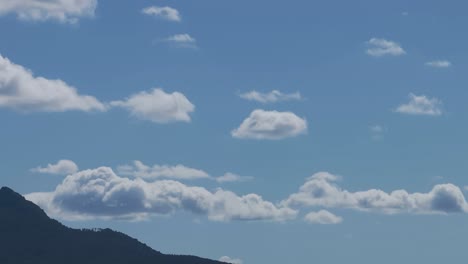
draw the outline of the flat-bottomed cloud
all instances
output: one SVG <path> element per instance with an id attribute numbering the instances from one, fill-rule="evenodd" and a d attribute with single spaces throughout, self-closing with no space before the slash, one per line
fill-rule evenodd
<path id="1" fill-rule="evenodd" d="M 249 139 L 265 139 L 276 140 L 290 137 L 294 137 L 307 132 L 307 121 L 291 112 L 265 111 L 266 110 L 257 109 L 252 112 L 241 124 L 239 127 L 231 132 L 232 136 L 236 138 Z"/>

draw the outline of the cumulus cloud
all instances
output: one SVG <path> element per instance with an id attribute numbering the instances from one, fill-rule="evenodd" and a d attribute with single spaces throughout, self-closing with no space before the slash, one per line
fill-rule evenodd
<path id="1" fill-rule="evenodd" d="M 69 160 L 60 160 L 55 164 L 49 164 L 45 167 L 37 167 L 30 170 L 33 172 L 49 174 L 53 174 L 64 175 L 75 173 L 78 171 L 78 166 L 73 161 Z"/>
<path id="2" fill-rule="evenodd" d="M 217 221 L 244 220 L 260 220 L 283 221 L 295 218 L 297 214 L 296 210 L 277 205 L 265 200 L 257 194 L 249 194 L 240 196 L 230 191 L 220 189 L 210 191 L 202 187 L 188 186 L 177 181 L 166 180 L 147 182 L 140 178 L 130 179 L 116 175 L 111 168 L 104 167 L 81 171 L 68 176 L 51 192 L 45 192 L 33 193 L 26 195 L 27 199 L 37 204 L 54 217 L 72 220 L 102 218 L 140 219 L 153 215 L 168 215 L 180 210 L 200 215 L 206 215 L 210 220 Z"/>
<path id="3" fill-rule="evenodd" d="M 236 259 L 226 256 L 224 256 L 220 258 L 219 261 L 227 263 L 236 264 L 241 264 L 244 262 L 240 259 Z"/>
<path id="4" fill-rule="evenodd" d="M 181 17 L 178 10 L 175 9 L 167 6 L 163 7 L 154 6 L 150 6 L 143 9 L 142 12 L 144 14 L 162 18 L 163 19 L 170 21 L 180 22 L 181 21 Z"/>
<path id="5" fill-rule="evenodd" d="M 222 176 L 215 178 L 216 181 L 220 183 L 235 182 L 239 182 L 252 180 L 253 178 L 254 177 L 245 176 L 241 176 L 233 173 L 227 172 Z"/>
<path id="6" fill-rule="evenodd" d="M 123 165 L 118 167 L 117 170 L 120 175 L 129 176 L 146 179 L 155 179 L 164 178 L 168 179 L 189 180 L 210 178 L 209 174 L 202 170 L 192 168 L 181 165 L 170 166 L 168 165 L 158 165 L 148 166 L 144 164 L 140 161 L 136 160 L 130 165 Z"/>
<path id="7" fill-rule="evenodd" d="M 30 21 L 40 21 L 53 20 L 65 23 L 75 23 L 82 17 L 90 17 L 94 16 L 94 13 L 97 6 L 97 0 L 46 0 L 48 1 L 40 0 L 2 0 L 0 3 L 0 15 L 12 14 L 16 14 L 19 19 Z"/>
<path id="8" fill-rule="evenodd" d="M 417 96 L 417 95 L 411 93 L 409 96 L 410 100 L 408 103 L 398 106 L 395 111 L 401 113 L 405 114 L 418 115 L 439 116 L 443 114 L 442 107 L 442 103 L 439 99 L 435 98 L 429 98 L 424 95 Z"/>
<path id="9" fill-rule="evenodd" d="M 374 57 L 379 57 L 388 55 L 393 56 L 398 56 L 402 55 L 406 53 L 402 47 L 398 43 L 384 39 L 380 38 L 373 38 L 368 41 L 367 42 L 368 48 L 366 51 L 367 54 Z"/>
<path id="10" fill-rule="evenodd" d="M 301 134 L 305 134 L 307 131 L 307 121 L 291 112 L 268 111 L 257 109 L 252 112 L 249 117 L 246 118 L 237 129 L 234 129 L 231 133 L 233 137 L 247 139 L 266 139 L 275 140 L 297 136 Z"/>
<path id="11" fill-rule="evenodd" d="M 262 103 L 273 103 L 283 101 L 297 100 L 301 100 L 302 98 L 300 93 L 299 92 L 291 93 L 283 93 L 277 90 L 274 90 L 270 92 L 266 93 L 264 93 L 258 92 L 254 90 L 249 92 L 240 94 L 239 96 L 244 99 L 252 101 L 256 101 Z"/>
<path id="12" fill-rule="evenodd" d="M 432 190 L 426 193 L 410 193 L 405 190 L 396 190 L 389 193 L 376 189 L 372 189 L 364 191 L 353 192 L 340 188 L 336 183 L 340 178 L 327 172 L 320 172 L 308 178 L 305 184 L 301 186 L 298 192 L 293 194 L 287 199 L 282 202 L 282 205 L 294 208 L 297 207 L 305 207 L 346 208 L 364 211 L 372 211 L 390 214 L 395 213 L 418 213 L 422 214 L 437 213 L 447 213 L 468 212 L 468 206 L 464 196 L 460 188 L 452 184 L 443 184 L 435 185 Z"/>
<path id="13" fill-rule="evenodd" d="M 343 220 L 341 217 L 337 216 L 326 210 L 321 210 L 317 212 L 311 212 L 309 213 L 304 217 L 305 221 L 306 221 L 312 224 L 338 224 L 342 222 Z"/>
<path id="14" fill-rule="evenodd" d="M 13 109 L 18 111 L 29 112 L 39 111 L 40 112 L 61 112 L 74 110 L 79 111 L 106 111 L 106 106 L 94 97 L 86 95 L 80 95 L 75 88 L 67 84 L 61 80 L 52 80 L 41 77 L 35 77 L 31 71 L 19 65 L 15 64 L 8 59 L 0 55 L 0 107 Z"/>
<path id="15" fill-rule="evenodd" d="M 434 61 L 426 62 L 425 65 L 430 67 L 439 68 L 447 68 L 451 66 L 452 65 L 450 61 L 444 60 L 438 60 Z"/>
<path id="16" fill-rule="evenodd" d="M 144 120 L 148 120 L 157 123 L 166 123 L 179 121 L 186 122 L 191 122 L 190 114 L 195 110 L 195 106 L 180 92 L 167 93 L 159 87 L 148 92 L 144 91 L 133 95 L 123 101 L 115 101 L 111 102 L 111 106 L 117 107 L 121 107 L 128 110 L 133 115 Z"/>
<path id="17" fill-rule="evenodd" d="M 197 48 L 196 41 L 196 39 L 191 36 L 190 35 L 185 33 L 186 34 L 178 34 L 170 36 L 162 40 L 165 42 L 174 44 L 176 47 L 185 48 Z"/>

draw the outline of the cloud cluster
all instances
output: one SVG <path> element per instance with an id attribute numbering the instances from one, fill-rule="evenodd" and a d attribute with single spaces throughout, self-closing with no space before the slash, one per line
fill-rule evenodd
<path id="1" fill-rule="evenodd" d="M 67 219 L 113 218 L 132 219 L 140 219 L 153 214 L 158 215 L 168 215 L 180 210 L 186 211 L 201 215 L 206 215 L 210 220 L 217 221 L 244 220 L 259 220 L 282 221 L 295 218 L 297 214 L 296 210 L 276 205 L 265 200 L 257 194 L 249 194 L 240 196 L 230 191 L 219 189 L 212 192 L 202 187 L 191 187 L 176 181 L 166 180 L 147 182 L 139 178 L 131 179 L 116 175 L 111 168 L 104 167 L 81 171 L 68 176 L 56 188 L 53 192 L 32 193 L 25 196 L 26 198 L 38 204 L 52 216 Z"/>
<path id="2" fill-rule="evenodd" d="M 398 43 L 384 39 L 380 38 L 373 38 L 366 42 L 369 47 L 366 51 L 367 54 L 374 57 L 379 57 L 388 55 L 393 56 L 398 56 L 403 55 L 406 53 L 402 47 Z"/>
<path id="3" fill-rule="evenodd" d="M 149 15 L 161 18 L 170 21 L 179 22 L 182 20 L 178 10 L 175 9 L 167 6 L 163 7 L 154 6 L 150 6 L 143 9 L 142 8 L 142 13 L 146 15 Z"/>
<path id="4" fill-rule="evenodd" d="M 254 90 L 249 92 L 240 94 L 239 96 L 244 99 L 252 101 L 256 101 L 262 103 L 272 103 L 284 101 L 297 100 L 301 100 L 302 98 L 301 94 L 299 92 L 291 93 L 283 93 L 277 90 L 274 90 L 270 92 L 266 93 L 264 93 L 258 92 Z"/>
<path id="5" fill-rule="evenodd" d="M 165 123 L 181 121 L 184 122 L 191 122 L 190 114 L 195 110 L 195 106 L 180 92 L 167 93 L 160 88 L 156 88 L 149 91 L 145 91 L 135 94 L 124 100 L 120 100 L 109 103 L 104 103 L 92 96 L 79 94 L 77 90 L 73 87 L 60 80 L 52 80 L 41 77 L 35 77 L 31 71 L 19 65 L 15 64 L 8 59 L 0 55 L 0 107 L 8 108 L 23 112 L 49 112 L 82 111 L 86 112 L 95 111 L 106 111 L 112 107 L 117 107 L 126 109 L 133 115 L 141 119 L 148 120 L 157 123 Z"/>
<path id="6" fill-rule="evenodd" d="M 226 256 L 224 256 L 220 258 L 219 261 L 227 263 L 236 264 L 241 264 L 244 262 L 240 259 L 236 259 Z"/>
<path id="7" fill-rule="evenodd" d="M 307 214 L 304 218 L 305 221 L 312 224 L 338 224 L 342 222 L 343 220 L 341 217 L 337 216 L 326 210 L 321 210 L 317 212 L 311 212 Z"/>
<path id="8" fill-rule="evenodd" d="M 452 66 L 451 62 L 446 60 L 438 60 L 434 61 L 426 62 L 425 65 L 430 67 L 439 68 L 447 68 Z"/>
<path id="9" fill-rule="evenodd" d="M 94 13 L 97 6 L 97 0 L 46 0 L 48 1 L 40 0 L 2 0 L 0 3 L 0 15 L 10 14 L 11 13 L 16 14 L 19 19 L 31 21 L 40 21 L 53 20 L 65 23 L 75 23 L 82 17 L 90 17 L 94 16 Z"/>
<path id="10" fill-rule="evenodd" d="M 118 167 L 117 170 L 120 175 L 127 176 L 131 176 L 148 180 L 152 180 L 162 178 L 171 179 L 186 180 L 203 179 L 210 178 L 209 174 L 202 170 L 192 168 L 181 165 L 170 166 L 166 165 L 158 165 L 148 166 L 144 164 L 141 161 L 135 160 L 132 165 L 123 165 Z"/>
<path id="11" fill-rule="evenodd" d="M 35 77 L 31 71 L 21 66 L 14 63 L 0 55 L 0 107 L 10 108 L 19 111 L 28 112 L 32 111 L 49 112 L 61 112 L 73 110 L 82 111 L 106 111 L 106 106 L 94 97 L 86 95 L 80 95 L 75 88 L 67 84 L 61 80 L 52 80 L 41 77 Z"/>
<path id="12" fill-rule="evenodd" d="M 409 96 L 410 100 L 408 103 L 398 106 L 395 111 L 401 113 L 405 114 L 418 115 L 439 116 L 443 114 L 442 107 L 442 103 L 439 99 L 435 98 L 429 98 L 424 95 L 417 96 L 417 95 L 411 93 Z"/>
<path id="13" fill-rule="evenodd" d="M 147 120 L 157 123 L 166 123 L 178 121 L 188 122 L 192 121 L 189 114 L 195 110 L 195 106 L 186 98 L 184 94 L 178 92 L 168 93 L 159 88 L 152 89 L 154 90 L 140 92 L 131 96 L 123 101 L 114 101 L 110 103 L 111 106 L 116 107 L 121 107 L 129 111 L 133 115 L 140 119 Z"/>
<path id="14" fill-rule="evenodd" d="M 340 178 L 327 172 L 319 172 L 308 178 L 305 184 L 301 186 L 298 192 L 293 194 L 281 203 L 285 206 L 292 207 L 314 207 L 337 208 L 346 208 L 364 211 L 374 211 L 388 214 L 397 213 L 418 213 L 422 214 L 437 213 L 445 213 L 468 212 L 468 205 L 460 188 L 452 184 L 443 184 L 435 185 L 432 190 L 426 193 L 409 193 L 404 190 L 396 190 L 389 193 L 376 189 L 372 189 L 364 191 L 353 192 L 341 189 L 336 183 Z"/>
<path id="15" fill-rule="evenodd" d="M 247 139 L 267 139 L 274 140 L 297 136 L 301 134 L 305 134 L 307 131 L 307 121 L 291 112 L 265 111 L 266 110 L 257 109 L 252 112 L 241 124 L 238 128 L 233 130 L 231 133 L 233 137 Z"/>
<path id="16" fill-rule="evenodd" d="M 32 172 L 42 173 L 49 174 L 66 175 L 70 174 L 75 173 L 78 171 L 78 167 L 75 162 L 74 162 L 70 160 L 60 160 L 55 164 L 49 164 L 45 167 L 39 167 L 31 169 Z"/>

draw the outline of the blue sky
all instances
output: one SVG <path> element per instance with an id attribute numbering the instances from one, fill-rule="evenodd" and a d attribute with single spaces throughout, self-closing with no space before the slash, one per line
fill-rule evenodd
<path id="1" fill-rule="evenodd" d="M 466 70 L 468 64 L 466 28 L 468 4 L 463 1 L 287 1 L 198 1 L 22 0 L 16 1 L 0 0 L 0 107 L 1 185 L 9 186 L 38 204 L 52 216 L 73 227 L 110 227 L 128 234 L 163 252 L 190 254 L 237 263 L 341 263 L 345 260 L 362 263 L 393 263 L 397 261 L 428 263 L 465 260 L 464 243 L 468 231 L 466 223 L 468 210 L 466 180 L 468 145 Z"/>

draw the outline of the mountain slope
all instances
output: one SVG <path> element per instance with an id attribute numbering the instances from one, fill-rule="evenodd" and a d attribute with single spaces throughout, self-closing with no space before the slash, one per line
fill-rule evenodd
<path id="1" fill-rule="evenodd" d="M 68 228 L 57 221 L 49 218 L 42 209 L 33 203 L 24 199 L 21 195 L 4 186 L 0 191 L 0 263 L 5 264 L 114 264 L 218 264 L 222 262 L 189 256 L 166 255 L 152 249 L 146 245 L 122 233 L 108 229 L 98 230 L 80 230 Z"/>

